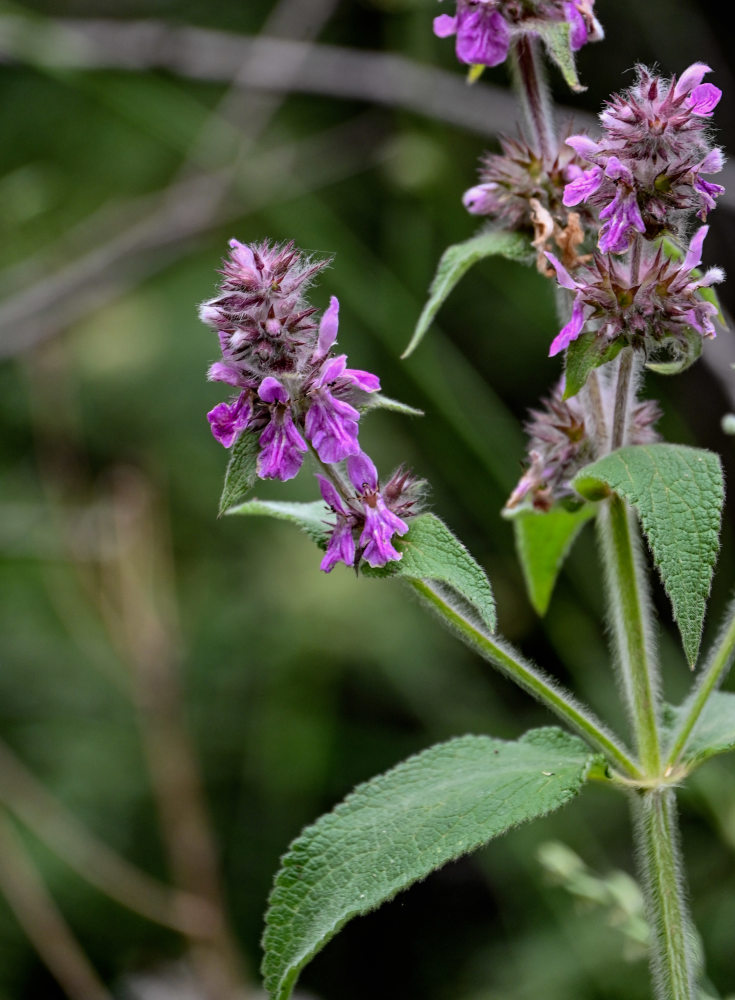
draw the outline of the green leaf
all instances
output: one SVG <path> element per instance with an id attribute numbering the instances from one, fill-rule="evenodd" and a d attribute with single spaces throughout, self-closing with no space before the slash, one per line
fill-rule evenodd
<path id="1" fill-rule="evenodd" d="M 568 399 L 576 395 L 583 387 L 590 372 L 615 358 L 625 344 L 621 337 L 612 341 L 606 341 L 604 337 L 598 337 L 595 332 L 587 332 L 570 343 L 566 351 L 565 372 L 565 387 L 563 399 Z"/>
<path id="2" fill-rule="evenodd" d="M 516 546 L 530 600 L 538 615 L 544 615 L 548 607 L 555 583 L 564 560 L 583 525 L 595 514 L 595 507 L 588 503 L 574 511 L 557 505 L 546 513 L 522 508 L 513 519 Z"/>
<path id="3" fill-rule="evenodd" d="M 431 581 L 445 585 L 475 611 L 489 631 L 494 633 L 496 625 L 495 605 L 491 587 L 485 571 L 478 565 L 465 547 L 441 520 L 432 514 L 422 514 L 411 520 L 409 531 L 403 538 L 394 538 L 393 544 L 402 554 L 402 559 L 377 569 L 364 568 L 363 572 L 370 576 L 395 576 L 410 580 Z"/>
<path id="4" fill-rule="evenodd" d="M 529 732 L 517 742 L 507 742 L 484 736 L 464 736 L 430 748 L 360 786 L 331 812 L 306 829 L 290 847 L 275 881 L 266 920 L 263 971 L 267 991 L 274 1000 L 288 1000 L 300 971 L 351 918 L 370 911 L 431 872 L 523 822 L 536 819 L 565 804 L 578 793 L 595 758 L 581 740 L 553 727 Z"/>
<path id="5" fill-rule="evenodd" d="M 407 358 L 420 343 L 439 309 L 450 293 L 469 268 L 480 260 L 490 256 L 500 256 L 519 261 L 527 259 L 529 248 L 527 239 L 517 233 L 511 233 L 498 230 L 491 230 L 480 234 L 466 241 L 447 247 L 440 260 L 429 290 L 429 298 L 420 316 L 410 342 L 401 358 Z"/>
<path id="6" fill-rule="evenodd" d="M 646 368 L 658 374 L 667 375 L 676 375 L 687 369 L 701 356 L 703 339 L 697 331 L 689 328 L 684 335 L 684 343 L 678 338 L 671 337 L 663 341 L 655 355 L 650 355 L 646 362 Z M 668 359 L 660 361 L 655 360 L 661 354 Z"/>
<path id="7" fill-rule="evenodd" d="M 690 766 L 697 766 L 713 756 L 735 749 L 735 693 L 715 691 L 709 698 L 685 746 L 681 759 Z M 667 706 L 664 724 L 672 739 L 688 714 L 689 702 L 685 701 L 682 705 L 675 707 Z"/>
<path id="8" fill-rule="evenodd" d="M 376 409 L 383 409 L 409 416 L 424 416 L 424 411 L 415 408 L 386 396 L 380 393 L 372 393 L 361 408 L 361 412 L 366 413 Z"/>
<path id="9" fill-rule="evenodd" d="M 612 490 L 635 507 L 673 609 L 690 666 L 694 664 L 698 653 L 706 605 L 716 558 L 724 490 L 721 464 L 718 456 L 708 451 L 672 444 L 652 444 L 621 448 L 581 470 L 572 483 L 573 488 L 590 499 L 598 499 L 606 489 Z"/>
<path id="10" fill-rule="evenodd" d="M 228 515 L 244 515 L 267 516 L 292 523 L 298 527 L 322 547 L 326 547 L 330 527 L 326 522 L 334 519 L 330 508 L 321 501 L 306 503 L 298 502 L 265 501 L 254 499 L 227 510 Z"/>
<path id="11" fill-rule="evenodd" d="M 243 499 L 254 485 L 257 479 L 257 473 L 256 469 L 259 450 L 259 434 L 245 431 L 238 439 L 232 449 L 225 475 L 225 479 L 219 505 L 219 515 L 224 514 L 233 506 Z"/>
<path id="12" fill-rule="evenodd" d="M 529 19 L 524 22 L 524 26 L 540 36 L 544 43 L 548 56 L 557 66 L 561 72 L 568 86 L 576 93 L 584 92 L 587 88 L 580 84 L 577 73 L 575 58 L 571 48 L 571 43 L 570 39 L 571 27 L 568 22 L 553 22 L 542 19 Z"/>

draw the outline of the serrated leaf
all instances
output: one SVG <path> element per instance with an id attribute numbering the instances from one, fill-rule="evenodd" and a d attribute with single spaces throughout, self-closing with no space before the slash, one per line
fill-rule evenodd
<path id="1" fill-rule="evenodd" d="M 575 57 L 571 47 L 571 26 L 567 21 L 555 22 L 542 19 L 530 19 L 524 22 L 525 26 L 541 37 L 549 57 L 554 62 L 561 72 L 568 86 L 576 93 L 584 92 L 587 88 L 580 84 L 577 73 Z"/>
<path id="2" fill-rule="evenodd" d="M 533 510 L 521 510 L 513 519 L 516 546 L 530 600 L 538 615 L 544 615 L 548 607 L 556 580 L 564 560 L 583 525 L 596 513 L 592 504 L 586 504 L 576 510 L 570 510 L 558 505 L 547 512 L 537 512 Z"/>
<path id="3" fill-rule="evenodd" d="M 735 693 L 715 691 L 710 696 L 682 752 L 681 759 L 691 766 L 697 766 L 713 756 L 735 749 Z M 668 706 L 664 722 L 667 731 L 673 739 L 688 714 L 689 702 L 685 702 L 679 707 Z"/>
<path id="4" fill-rule="evenodd" d="M 694 665 L 698 653 L 706 605 L 719 544 L 718 540 L 724 491 L 723 477 L 719 457 L 710 451 L 669 444 L 652 444 L 621 448 L 581 470 L 572 483 L 573 488 L 590 499 L 599 499 L 601 490 L 611 489 L 635 507 L 672 606 L 689 663 Z"/>
<path id="5" fill-rule="evenodd" d="M 402 554 L 402 559 L 377 569 L 364 568 L 363 572 L 370 576 L 396 576 L 411 580 L 430 581 L 445 585 L 475 611 L 488 629 L 493 633 L 496 626 L 495 605 L 492 590 L 486 574 L 464 546 L 441 520 L 432 514 L 423 514 L 411 519 L 409 531 L 403 538 L 394 538 L 393 544 Z"/>
<path id="6" fill-rule="evenodd" d="M 330 525 L 326 523 L 334 519 L 329 507 L 321 501 L 305 502 L 266 501 L 253 499 L 240 505 L 232 507 L 226 511 L 228 515 L 237 515 L 266 516 L 289 522 L 297 526 L 322 547 L 326 546 Z"/>
<path id="7" fill-rule="evenodd" d="M 429 297 L 422 311 L 411 339 L 401 358 L 406 358 L 413 352 L 425 335 L 439 309 L 455 286 L 472 265 L 489 256 L 501 256 L 515 260 L 523 260 L 528 257 L 529 247 L 528 240 L 519 234 L 495 230 L 481 233 L 467 241 L 447 247 L 440 260 L 429 290 Z"/>
<path id="8" fill-rule="evenodd" d="M 274 1000 L 288 1000 L 300 971 L 351 918 L 368 912 L 433 871 L 521 823 L 543 816 L 571 800 L 579 791 L 595 757 L 581 740 L 555 728 L 533 730 L 517 741 L 508 742 L 484 736 L 464 736 L 430 748 L 359 787 L 337 807 L 305 830 L 289 849 L 275 882 L 266 919 L 263 971 L 267 991 Z"/>
<path id="9" fill-rule="evenodd" d="M 259 434 L 244 431 L 233 446 L 225 475 L 224 483 L 219 505 L 219 515 L 224 514 L 233 506 L 242 500 L 254 485 L 257 480 L 257 459 L 259 451 Z"/>
<path id="10" fill-rule="evenodd" d="M 409 416 L 424 416 L 424 411 L 410 406 L 379 393 L 371 393 L 364 404 L 361 408 L 361 412 L 366 413 L 376 409 L 383 409 Z"/>
<path id="11" fill-rule="evenodd" d="M 570 343 L 566 351 L 565 372 L 565 386 L 563 399 L 568 399 L 576 395 L 583 387 L 590 372 L 614 359 L 625 345 L 621 338 L 609 341 L 593 332 L 587 332 Z"/>

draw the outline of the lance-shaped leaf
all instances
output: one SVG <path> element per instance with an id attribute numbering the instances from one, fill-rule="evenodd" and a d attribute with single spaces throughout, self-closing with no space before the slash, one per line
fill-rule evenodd
<path id="1" fill-rule="evenodd" d="M 219 505 L 219 515 L 223 514 L 236 504 L 244 499 L 257 480 L 257 459 L 259 451 L 259 434 L 246 431 L 240 435 L 233 447 L 225 475 L 225 479 Z"/>
<path id="2" fill-rule="evenodd" d="M 373 410 L 382 409 L 399 413 L 408 416 L 424 416 L 424 411 L 410 406 L 379 393 L 371 393 L 364 404 L 360 409 L 362 413 L 367 413 Z"/>
<path id="3" fill-rule="evenodd" d="M 379 569 L 363 568 L 364 574 L 372 576 L 394 576 L 412 580 L 430 581 L 445 586 L 478 614 L 485 626 L 493 633 L 496 626 L 495 604 L 491 587 L 486 574 L 464 546 L 441 520 L 432 514 L 422 514 L 411 520 L 409 532 L 401 538 L 394 538 L 393 543 L 402 556 L 400 561 L 392 562 Z"/>
<path id="4" fill-rule="evenodd" d="M 688 739 L 680 758 L 690 766 L 697 766 L 713 756 L 735 749 L 735 693 L 729 692 L 715 691 L 708 699 L 697 722 Z M 664 722 L 667 731 L 672 740 L 688 715 L 689 703 L 685 701 L 681 706 L 673 707 L 667 706 Z"/>
<path id="5" fill-rule="evenodd" d="M 568 86 L 576 93 L 584 92 L 587 88 L 580 84 L 577 73 L 576 64 L 570 41 L 571 28 L 568 22 L 554 22 L 540 19 L 529 19 L 524 22 L 525 26 L 539 35 L 542 39 L 549 57 L 557 66 L 561 72 Z"/>
<path id="6" fill-rule="evenodd" d="M 530 601 L 539 615 L 544 615 L 548 607 L 556 580 L 565 559 L 583 525 L 595 514 L 595 507 L 589 503 L 575 510 L 569 510 L 559 505 L 546 512 L 523 509 L 511 513 L 514 529 L 516 546 Z"/>
<path id="7" fill-rule="evenodd" d="M 489 256 L 500 256 L 521 261 L 529 258 L 529 241 L 519 234 L 496 230 L 482 233 L 464 242 L 450 246 L 444 251 L 429 290 L 429 298 L 420 316 L 410 342 L 402 356 L 406 358 L 413 352 L 425 335 L 439 309 L 455 286 L 472 265 Z"/>
<path id="8" fill-rule="evenodd" d="M 583 387 L 590 372 L 595 369 L 614 359 L 624 346 L 624 341 L 620 338 L 610 341 L 598 336 L 595 332 L 589 332 L 582 335 L 570 343 L 566 351 L 565 370 L 565 385 L 563 397 L 566 400 L 576 395 Z"/>
<path id="9" fill-rule="evenodd" d="M 299 502 L 269 501 L 254 499 L 229 509 L 226 513 L 233 515 L 267 516 L 292 523 L 303 531 L 323 548 L 326 546 L 329 529 L 329 521 L 334 519 L 332 512 L 321 500 L 309 503 Z"/>
<path id="10" fill-rule="evenodd" d="M 566 803 L 577 794 L 596 758 L 581 740 L 553 727 L 529 732 L 518 741 L 508 742 L 484 736 L 465 736 L 431 748 L 359 787 L 331 812 L 306 829 L 287 851 L 275 882 L 266 919 L 263 971 L 267 990 L 274 1000 L 287 1000 L 302 968 L 351 918 L 370 911 L 431 872 L 523 822 L 538 818 Z"/>
<path id="11" fill-rule="evenodd" d="M 712 452 L 672 444 L 654 444 L 623 447 L 581 470 L 572 483 L 575 490 L 590 499 L 600 499 L 606 490 L 612 490 L 635 507 L 673 609 L 690 666 L 696 663 L 704 617 L 717 552 L 724 488 L 720 458 Z"/>

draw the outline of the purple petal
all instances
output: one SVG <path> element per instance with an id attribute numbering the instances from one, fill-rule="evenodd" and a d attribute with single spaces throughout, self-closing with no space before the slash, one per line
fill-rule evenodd
<path id="1" fill-rule="evenodd" d="M 299 470 L 303 461 L 303 453 L 307 451 L 307 446 L 293 423 L 290 411 L 286 410 L 279 414 L 276 410 L 259 439 L 261 450 L 257 463 L 257 472 L 260 479 L 275 478 L 286 481 L 295 477 Z"/>
<path id="2" fill-rule="evenodd" d="M 326 360 L 322 365 L 314 386 L 321 388 L 335 382 L 343 373 L 345 369 L 347 357 L 345 354 L 340 356 Z"/>
<path id="3" fill-rule="evenodd" d="M 704 76 L 711 71 L 710 67 L 702 63 L 695 63 L 688 67 L 681 75 L 676 85 L 674 92 L 674 97 L 679 98 L 689 93 L 700 84 Z"/>
<path id="4" fill-rule="evenodd" d="M 599 143 L 595 141 L 586 135 L 581 134 L 568 137 L 565 141 L 578 155 L 584 159 L 590 160 L 592 156 L 599 152 Z"/>
<path id="5" fill-rule="evenodd" d="M 240 385 L 240 377 L 238 372 L 234 368 L 227 364 L 222 362 L 215 362 L 210 367 L 208 371 L 207 377 L 209 381 L 220 381 L 235 386 Z"/>
<path id="6" fill-rule="evenodd" d="M 364 548 L 361 556 L 373 567 L 382 566 L 391 561 L 401 560 L 402 556 L 392 545 L 391 541 L 394 534 L 403 535 L 409 530 L 407 524 L 387 508 L 382 498 L 378 495 L 373 506 L 370 502 L 365 504 L 365 525 L 359 540 L 360 546 Z"/>
<path id="7" fill-rule="evenodd" d="M 555 269 L 558 281 L 561 286 L 567 289 L 575 292 L 579 290 L 579 286 L 569 274 L 565 267 L 561 263 L 551 252 L 545 252 L 546 257 Z"/>
<path id="8" fill-rule="evenodd" d="M 324 501 L 331 509 L 343 515 L 347 515 L 348 511 L 339 493 L 331 481 L 321 474 L 316 473 L 321 494 Z"/>
<path id="9" fill-rule="evenodd" d="M 552 357 L 564 350 L 571 342 L 577 339 L 582 331 L 584 324 L 584 317 L 583 304 L 580 296 L 575 299 L 570 320 L 562 329 L 557 336 L 551 343 L 549 351 L 549 357 Z"/>
<path id="10" fill-rule="evenodd" d="M 378 482 L 377 469 L 368 455 L 363 452 L 357 454 L 347 458 L 347 469 L 350 480 L 357 491 L 361 494 L 368 492 L 378 492 Z"/>
<path id="11" fill-rule="evenodd" d="M 576 206 L 581 202 L 586 200 L 599 189 L 603 179 L 603 170 L 598 166 L 593 166 L 589 170 L 581 172 L 579 176 L 566 185 L 563 194 L 563 202 L 566 207 Z"/>
<path id="12" fill-rule="evenodd" d="M 474 9 L 462 8 L 457 18 L 456 41 L 456 54 L 460 61 L 472 65 L 496 66 L 504 62 L 508 53 L 510 42 L 510 34 L 507 23 L 500 13 L 495 10 L 490 11 L 484 7 Z"/>
<path id="13" fill-rule="evenodd" d="M 246 391 L 241 394 L 234 403 L 228 404 L 223 402 L 214 407 L 207 415 L 213 435 L 217 441 L 226 448 L 230 447 L 247 427 L 252 415 L 252 403 L 250 397 L 250 393 Z"/>
<path id="14" fill-rule="evenodd" d="M 327 546 L 327 550 L 320 564 L 320 569 L 328 574 L 337 562 L 343 562 L 348 566 L 354 566 L 356 550 L 351 523 L 345 519 L 338 516 Z"/>
<path id="15" fill-rule="evenodd" d="M 722 150 L 718 147 L 714 147 L 707 155 L 698 168 L 699 172 L 707 174 L 713 173 L 721 171 L 724 165 L 724 156 Z"/>
<path id="16" fill-rule="evenodd" d="M 276 403 L 287 404 L 289 397 L 285 389 L 280 382 L 271 376 L 267 376 L 262 382 L 258 391 L 258 394 L 263 401 L 267 403 Z"/>
<path id="17" fill-rule="evenodd" d="M 689 245 L 687 253 L 682 264 L 682 272 L 688 273 L 701 264 L 703 243 L 709 229 L 709 226 L 702 226 L 697 231 L 692 238 Z"/>
<path id="18" fill-rule="evenodd" d="M 564 12 L 565 18 L 570 26 L 570 43 L 572 51 L 577 51 L 583 47 L 588 40 L 588 34 L 585 20 L 574 2 L 564 2 Z"/>
<path id="19" fill-rule="evenodd" d="M 615 156 L 610 156 L 607 161 L 605 168 L 605 175 L 614 180 L 623 180 L 625 184 L 631 187 L 635 184 L 631 170 Z"/>
<path id="20" fill-rule="evenodd" d="M 327 354 L 337 339 L 339 316 L 339 301 L 335 296 L 331 296 L 329 306 L 322 316 L 319 327 L 318 342 L 313 357 L 315 362 L 325 358 Z"/>
<path id="21" fill-rule="evenodd" d="M 634 192 L 618 188 L 615 198 L 608 206 L 600 212 L 600 220 L 607 220 L 601 230 L 598 244 L 600 251 L 608 253 L 617 253 L 625 251 L 628 247 L 630 240 L 630 231 L 634 230 L 640 233 L 645 233 L 645 227 Z"/>
<path id="22" fill-rule="evenodd" d="M 440 38 L 446 38 L 456 33 L 457 27 L 457 18 L 447 14 L 443 14 L 434 18 L 433 23 L 433 31 L 436 36 Z"/>
<path id="23" fill-rule="evenodd" d="M 325 389 L 315 391 L 305 419 L 305 431 L 321 460 L 326 463 L 333 463 L 341 461 L 349 456 L 359 454 L 360 448 L 357 439 L 359 412 L 346 402 L 336 398 Z"/>
<path id="24" fill-rule="evenodd" d="M 366 392 L 371 393 L 380 390 L 380 381 L 379 377 L 366 371 L 348 368 L 342 373 L 342 377 L 348 380 L 358 388 Z"/>
<path id="25" fill-rule="evenodd" d="M 689 96 L 687 103 L 694 114 L 704 117 L 709 117 L 713 112 L 720 100 L 722 95 L 721 89 L 709 83 L 696 86 Z"/>
<path id="26" fill-rule="evenodd" d="M 462 201 L 464 208 L 472 214 L 482 215 L 483 214 L 489 214 L 495 210 L 497 204 L 497 200 L 494 195 L 498 188 L 497 184 L 493 182 L 489 182 L 483 184 L 477 185 L 467 190 L 462 197 Z"/>

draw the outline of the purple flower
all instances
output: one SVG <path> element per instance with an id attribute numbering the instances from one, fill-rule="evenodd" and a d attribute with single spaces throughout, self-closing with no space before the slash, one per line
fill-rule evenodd
<path id="1" fill-rule="evenodd" d="M 689 67 L 678 80 L 658 77 L 645 67 L 639 67 L 636 83 L 626 91 L 611 98 L 600 116 L 604 135 L 596 141 L 585 135 L 572 136 L 566 141 L 590 167 L 570 178 L 564 193 L 564 205 L 571 206 L 584 202 L 599 209 L 603 224 L 598 247 L 604 252 L 620 253 L 627 249 L 636 232 L 652 240 L 665 231 L 682 232 L 686 225 L 685 214 L 695 210 L 703 221 L 723 188 L 703 179 L 700 175 L 719 171 L 723 164 L 721 151 L 711 146 L 707 123 L 721 96 L 719 88 L 701 81 L 710 68 L 699 62 Z"/>
<path id="2" fill-rule="evenodd" d="M 331 463 L 340 461 L 348 456 L 357 454 L 360 450 L 357 435 L 360 415 L 358 410 L 339 396 L 349 392 L 353 387 L 368 393 L 376 391 L 381 387 L 378 378 L 370 373 L 346 368 L 346 355 L 324 360 L 308 392 L 310 402 L 305 421 L 305 432 L 322 461 Z"/>
<path id="3" fill-rule="evenodd" d="M 444 14 L 435 18 L 433 28 L 435 34 L 441 38 L 456 34 L 455 46 L 457 57 L 461 62 L 472 65 L 496 66 L 504 62 L 508 53 L 510 42 L 510 33 L 508 25 L 501 13 L 496 9 L 493 0 L 458 0 L 457 12 L 454 17 Z"/>
<path id="4" fill-rule="evenodd" d="M 408 525 L 388 508 L 379 490 L 377 471 L 373 461 L 363 452 L 347 459 L 348 475 L 362 502 L 364 514 L 364 527 L 359 539 L 363 558 L 373 567 L 382 566 L 391 561 L 400 560 L 403 556 L 392 546 L 392 539 L 395 534 L 402 535 L 408 531 Z"/>
<path id="5" fill-rule="evenodd" d="M 271 405 L 271 419 L 258 439 L 261 449 L 257 463 L 257 472 L 260 479 L 275 478 L 285 481 L 295 477 L 301 466 L 307 446 L 294 424 L 289 404 L 289 397 L 283 386 L 274 377 L 268 377 L 263 380 L 258 393 L 262 401 Z"/>
<path id="6" fill-rule="evenodd" d="M 214 407 L 207 415 L 214 438 L 226 448 L 230 448 L 243 431 L 248 427 L 253 414 L 252 393 L 248 390 L 244 390 L 235 401 L 229 404 L 223 402 Z"/>
<path id="7" fill-rule="evenodd" d="M 325 555 L 322 560 L 320 567 L 324 572 L 330 572 L 337 562 L 343 562 L 348 566 L 353 566 L 355 562 L 356 548 L 353 535 L 353 530 L 356 520 L 354 514 L 347 507 L 331 482 L 322 475 L 316 474 L 323 499 L 336 515 L 336 521 L 329 539 Z"/>

